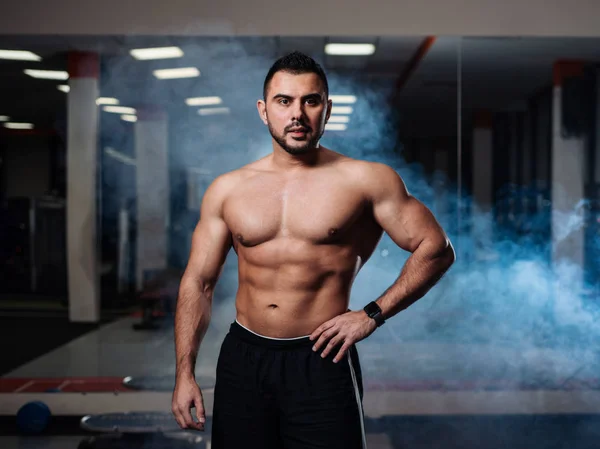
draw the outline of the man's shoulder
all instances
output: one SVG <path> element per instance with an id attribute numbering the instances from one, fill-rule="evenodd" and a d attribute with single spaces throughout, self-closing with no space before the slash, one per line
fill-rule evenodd
<path id="1" fill-rule="evenodd" d="M 229 192 L 230 192 L 238 186 L 245 180 L 256 175 L 260 172 L 260 167 L 254 162 L 233 170 L 220 174 L 214 178 L 206 192 L 220 197 L 225 198 Z"/>
<path id="2" fill-rule="evenodd" d="M 395 179 L 399 178 L 399 173 L 389 165 L 379 162 L 346 157 L 340 160 L 339 167 L 347 173 L 353 181 L 366 183 L 366 185 L 370 185 L 382 183 L 386 183 Z"/>

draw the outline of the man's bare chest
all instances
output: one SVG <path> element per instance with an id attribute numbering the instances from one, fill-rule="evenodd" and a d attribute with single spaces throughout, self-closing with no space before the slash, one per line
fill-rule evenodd
<path id="1" fill-rule="evenodd" d="M 316 244 L 333 242 L 343 240 L 366 212 L 364 197 L 350 183 L 313 180 L 310 182 L 249 182 L 234 191 L 224 204 L 224 218 L 235 240 L 245 246 L 254 246 L 279 237 L 287 237 L 312 242 Z"/>

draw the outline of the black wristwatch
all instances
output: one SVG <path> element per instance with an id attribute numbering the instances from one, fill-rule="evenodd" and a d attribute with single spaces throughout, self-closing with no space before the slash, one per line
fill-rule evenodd
<path id="1" fill-rule="evenodd" d="M 378 328 L 386 322 L 382 314 L 381 308 L 379 306 L 376 302 L 372 301 L 363 308 L 363 309 L 370 318 L 374 319 Z"/>

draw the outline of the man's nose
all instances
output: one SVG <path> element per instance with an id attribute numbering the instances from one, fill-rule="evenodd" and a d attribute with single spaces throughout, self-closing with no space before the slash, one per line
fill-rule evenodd
<path id="1" fill-rule="evenodd" d="M 302 119 L 304 115 L 304 111 L 301 102 L 294 102 L 291 109 L 292 115 L 292 120 L 297 121 L 303 120 Z"/>

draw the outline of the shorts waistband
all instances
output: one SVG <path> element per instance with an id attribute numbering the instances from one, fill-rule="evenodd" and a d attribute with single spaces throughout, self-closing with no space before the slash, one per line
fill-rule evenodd
<path id="1" fill-rule="evenodd" d="M 248 343 L 264 347 L 281 348 L 304 347 L 313 345 L 314 343 L 310 340 L 309 335 L 299 337 L 287 338 L 275 338 L 261 335 L 247 328 L 235 320 L 230 327 L 230 333 Z"/>

